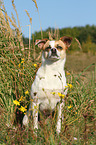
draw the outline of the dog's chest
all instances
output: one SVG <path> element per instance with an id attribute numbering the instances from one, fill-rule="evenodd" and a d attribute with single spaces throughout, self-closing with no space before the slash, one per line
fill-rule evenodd
<path id="1" fill-rule="evenodd" d="M 34 83 L 38 88 L 39 89 L 44 89 L 53 90 L 62 89 L 64 85 L 65 82 L 66 84 L 66 80 L 65 76 L 64 71 L 59 71 L 59 69 L 57 70 L 52 70 L 51 68 L 49 69 L 43 70 L 45 69 L 41 68 L 40 69 L 37 73 Z"/>
<path id="2" fill-rule="evenodd" d="M 59 72 L 54 72 L 56 71 L 53 72 L 48 70 L 47 73 L 42 73 L 42 75 L 37 74 L 39 75 L 37 77 L 39 78 L 36 80 L 40 82 L 38 82 L 39 84 L 38 88 L 39 86 L 39 88 L 43 88 L 51 90 L 54 89 L 52 90 L 57 89 L 62 89 L 63 85 L 63 77 L 61 73 Z"/>
<path id="3" fill-rule="evenodd" d="M 63 91 L 64 87 L 66 84 L 66 79 L 64 70 L 62 67 L 62 71 L 59 67 L 58 69 L 59 66 L 58 65 L 57 69 L 53 69 L 52 67 L 43 67 L 39 68 L 38 73 L 37 71 L 36 77 L 33 83 L 32 88 L 33 88 L 32 91 L 39 92 L 43 90 L 48 90 L 50 92 L 59 90 L 61 92 Z"/>
<path id="4" fill-rule="evenodd" d="M 49 70 L 49 69 L 46 71 L 45 71 L 41 68 L 37 73 L 36 77 L 32 85 L 32 90 L 31 94 L 32 92 L 31 96 L 33 96 L 33 100 L 35 98 L 34 93 L 35 92 L 38 98 L 38 100 L 40 104 L 40 110 L 49 109 L 54 110 L 55 107 L 57 103 L 58 102 L 60 101 L 60 97 L 59 97 L 58 93 L 64 93 L 64 87 L 66 84 L 66 79 L 64 73 L 64 71 L 61 72 Z"/>
<path id="5" fill-rule="evenodd" d="M 53 63 L 50 67 L 50 65 L 44 66 L 42 65 L 37 72 L 36 76 L 31 88 L 31 95 L 34 101 L 35 101 L 37 97 L 38 99 L 38 101 L 40 105 L 40 110 L 43 110 L 46 109 L 44 110 L 48 109 L 47 110 L 51 108 L 51 110 L 54 110 L 55 107 L 58 102 L 60 102 L 60 95 L 59 97 L 58 93 L 61 93 L 66 95 L 67 92 L 63 90 L 65 90 L 66 83 L 66 79 L 64 69 L 64 63 L 60 63 L 62 62 L 59 63 L 55 65 Z"/>

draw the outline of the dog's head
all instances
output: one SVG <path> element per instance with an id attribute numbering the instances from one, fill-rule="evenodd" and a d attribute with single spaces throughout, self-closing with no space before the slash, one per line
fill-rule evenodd
<path id="1" fill-rule="evenodd" d="M 65 36 L 61 37 L 58 41 L 56 40 L 51 40 L 51 41 L 47 39 L 37 40 L 36 39 L 35 45 L 38 45 L 39 48 L 43 50 L 45 59 L 49 59 L 55 61 L 56 61 L 60 59 L 64 59 L 66 53 L 66 49 L 71 45 L 72 38 L 70 37 Z"/>

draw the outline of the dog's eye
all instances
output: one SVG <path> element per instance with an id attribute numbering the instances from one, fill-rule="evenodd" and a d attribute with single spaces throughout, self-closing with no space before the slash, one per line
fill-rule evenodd
<path id="1" fill-rule="evenodd" d="M 57 45 L 57 49 L 58 49 L 62 50 L 63 48 L 61 46 Z"/>
<path id="2" fill-rule="evenodd" d="M 52 48 L 51 47 L 51 46 L 49 46 L 44 49 L 47 51 Z"/>

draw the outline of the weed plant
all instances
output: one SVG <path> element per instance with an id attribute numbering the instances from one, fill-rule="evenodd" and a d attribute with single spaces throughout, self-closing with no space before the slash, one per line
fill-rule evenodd
<path id="1" fill-rule="evenodd" d="M 61 133 L 57 136 L 55 127 L 56 121 L 56 113 L 54 116 L 50 115 L 50 117 L 46 118 L 41 114 L 41 120 L 39 123 L 39 128 L 37 132 L 37 138 L 33 133 L 33 129 L 32 125 L 34 121 L 30 120 L 29 127 L 22 127 L 22 119 L 28 108 L 30 99 L 32 101 L 30 97 L 30 89 L 40 62 L 40 59 L 34 59 L 34 49 L 31 48 L 30 52 L 31 55 L 29 60 L 29 50 L 25 50 L 23 46 L 22 38 L 22 34 L 20 30 L 20 26 L 18 27 L 15 20 L 14 16 L 12 14 L 12 19 L 8 16 L 2 1 L 0 12 L 0 17 L 1 21 L 0 26 L 0 34 L 1 38 L 0 47 L 0 77 L 1 75 L 0 84 L 0 121 L 1 134 L 0 137 L 0 144 L 17 144 L 24 145 L 28 144 L 32 145 L 37 144 L 47 144 L 53 145 L 57 144 L 68 145 L 66 144 L 79 145 L 86 144 L 95 145 L 96 134 L 95 133 L 96 126 L 95 122 L 96 118 L 96 85 L 95 81 L 96 65 L 93 64 L 95 70 L 91 73 L 90 71 L 90 78 L 86 78 L 87 82 L 84 81 L 84 78 L 82 78 L 83 72 L 87 70 L 87 68 L 81 73 L 78 75 L 76 75 L 71 72 L 70 73 L 66 71 L 67 83 L 72 84 L 68 91 L 68 94 L 65 99 L 65 104 L 63 112 L 64 114 L 64 119 L 62 123 L 62 128 Z M 14 3 L 14 1 L 12 1 L 13 7 L 17 15 Z"/>

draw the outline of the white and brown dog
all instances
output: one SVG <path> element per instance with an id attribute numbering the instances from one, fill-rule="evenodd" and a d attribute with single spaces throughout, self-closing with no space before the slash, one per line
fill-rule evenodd
<path id="1" fill-rule="evenodd" d="M 56 105 L 57 107 L 57 122 L 56 129 L 57 133 L 60 133 L 61 127 L 61 122 L 63 117 L 62 110 L 64 106 L 64 98 L 60 97 L 57 93 L 62 94 L 66 96 L 67 92 L 67 91 L 65 88 L 66 84 L 66 80 L 64 68 L 65 63 L 66 59 L 66 50 L 71 44 L 72 39 L 73 38 L 64 36 L 65 37 L 60 38 L 58 41 L 45 39 L 40 40 L 36 40 L 36 46 L 37 44 L 39 48 L 43 50 L 42 57 L 42 64 L 40 68 L 38 70 L 34 81 L 31 88 L 31 96 L 33 100 L 31 104 L 30 102 L 30 108 L 32 108 L 33 118 L 33 123 L 34 129 L 37 128 L 38 130 L 38 112 L 40 108 L 40 111 L 48 111 L 49 113 L 55 110 Z M 23 121 L 23 125 L 28 125 L 28 114 L 24 116 Z M 57 104 L 58 102 L 58 106 Z"/>

